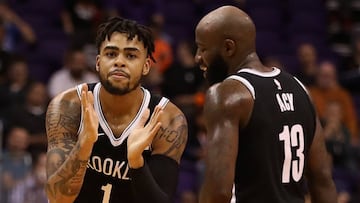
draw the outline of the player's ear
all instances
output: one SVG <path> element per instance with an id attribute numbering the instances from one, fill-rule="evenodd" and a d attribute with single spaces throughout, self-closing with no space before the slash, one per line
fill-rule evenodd
<path id="1" fill-rule="evenodd" d="M 100 68 L 99 65 L 100 57 L 98 54 L 96 57 L 96 65 L 95 63 L 96 67 L 96 71 L 99 72 Z"/>
<path id="2" fill-rule="evenodd" d="M 228 57 L 233 55 L 235 53 L 236 47 L 234 40 L 230 39 L 225 39 L 223 43 L 223 54 Z"/>
<path id="3" fill-rule="evenodd" d="M 151 60 L 149 57 L 147 57 L 143 66 L 142 73 L 143 75 L 147 75 L 149 73 L 152 61 Z"/>

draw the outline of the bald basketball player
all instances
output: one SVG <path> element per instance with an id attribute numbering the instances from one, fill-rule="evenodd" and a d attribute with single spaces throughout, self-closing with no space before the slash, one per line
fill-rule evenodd
<path id="1" fill-rule="evenodd" d="M 247 14 L 235 7 L 229 6 L 223 6 L 211 12 L 201 19 L 196 28 L 196 42 L 198 47 L 196 58 L 208 81 L 211 86 L 207 92 L 204 114 L 208 138 L 208 149 L 206 159 L 206 170 L 200 196 L 200 203 L 216 203 L 231 202 L 233 186 L 235 194 L 232 202 L 259 203 L 304 203 L 304 189 L 308 188 L 313 203 L 336 203 L 336 192 L 332 178 L 330 162 L 325 148 L 323 133 L 307 91 L 300 81 L 282 70 L 275 67 L 265 67 L 258 58 L 255 48 L 255 26 Z"/>
<path id="2" fill-rule="evenodd" d="M 154 40 L 149 28 L 130 20 L 116 17 L 108 20 L 99 26 L 96 42 L 98 53 L 96 60 L 96 70 L 99 74 L 100 82 L 92 84 L 83 84 L 68 90 L 56 96 L 49 105 L 46 117 L 46 126 L 48 141 L 47 164 L 47 183 L 46 192 L 51 203 L 118 203 L 122 202 L 131 203 L 173 203 L 178 177 L 179 163 L 187 141 L 187 124 L 183 113 L 172 103 L 168 99 L 154 94 L 142 87 L 140 82 L 142 77 L 148 74 L 154 49 Z"/>

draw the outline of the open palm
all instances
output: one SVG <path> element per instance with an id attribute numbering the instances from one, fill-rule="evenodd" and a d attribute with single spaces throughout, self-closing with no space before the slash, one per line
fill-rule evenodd
<path id="1" fill-rule="evenodd" d="M 145 124 L 148 119 L 150 114 L 150 110 L 146 109 L 141 116 L 141 118 L 139 122 L 129 136 L 127 142 L 128 156 L 129 163 L 131 166 L 135 166 L 130 163 L 135 163 L 137 166 L 139 160 L 141 166 L 143 162 L 142 154 L 146 147 L 150 145 L 151 144 L 154 137 L 160 128 L 161 124 L 159 120 L 161 116 L 162 112 L 161 108 L 157 106 L 154 111 L 149 121 L 145 126 Z"/>

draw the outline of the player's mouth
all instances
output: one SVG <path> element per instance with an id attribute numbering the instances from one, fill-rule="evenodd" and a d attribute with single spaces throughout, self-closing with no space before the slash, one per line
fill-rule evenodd
<path id="1" fill-rule="evenodd" d="M 206 78 L 207 72 L 207 67 L 202 65 L 200 65 L 200 68 L 203 72 L 203 77 Z"/>
<path id="2" fill-rule="evenodd" d="M 109 77 L 112 77 L 118 79 L 130 78 L 129 74 L 128 74 L 123 71 L 115 70 L 117 71 L 113 71 L 109 73 Z"/>

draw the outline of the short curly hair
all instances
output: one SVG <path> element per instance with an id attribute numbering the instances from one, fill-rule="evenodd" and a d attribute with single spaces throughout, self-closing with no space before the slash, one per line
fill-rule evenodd
<path id="1" fill-rule="evenodd" d="M 131 40 L 136 36 L 142 42 L 144 46 L 147 50 L 147 55 L 151 60 L 155 62 L 153 55 L 154 49 L 155 51 L 154 38 L 152 32 L 148 27 L 140 24 L 135 21 L 119 17 L 113 17 L 99 25 L 97 32 L 96 41 L 96 46 L 99 54 L 100 50 L 101 43 L 107 38 L 109 41 L 111 36 L 114 32 L 124 33 L 128 35 L 128 39 Z"/>

